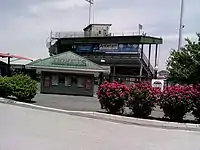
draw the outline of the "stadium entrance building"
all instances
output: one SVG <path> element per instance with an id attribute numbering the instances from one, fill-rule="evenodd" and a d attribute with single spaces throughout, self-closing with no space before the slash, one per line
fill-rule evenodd
<path id="1" fill-rule="evenodd" d="M 91 24 L 84 29 L 83 32 L 75 33 L 51 33 L 50 39 L 47 44 L 48 46 L 50 55 L 53 56 L 67 51 L 71 51 L 86 58 L 95 63 L 102 66 L 109 66 L 111 71 L 107 78 L 113 80 L 120 78 L 124 81 L 129 82 L 134 82 L 138 80 L 146 80 L 151 79 L 157 76 L 158 54 L 159 44 L 162 44 L 162 38 L 151 37 L 144 34 L 142 35 L 116 35 L 109 32 L 110 24 Z M 152 64 L 150 60 L 155 60 Z M 144 53 L 147 48 L 147 54 Z M 154 52 L 154 55 L 151 53 Z"/>

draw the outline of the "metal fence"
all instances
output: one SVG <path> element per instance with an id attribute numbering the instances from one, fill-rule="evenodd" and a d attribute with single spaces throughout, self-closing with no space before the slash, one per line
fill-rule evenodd
<path id="1" fill-rule="evenodd" d="M 51 32 L 51 37 L 54 38 L 58 39 L 61 38 L 73 38 L 84 37 L 84 32 L 73 32 L 67 31 L 69 32 Z M 138 35 L 138 33 L 133 33 L 135 32 L 129 33 L 125 33 L 121 32 L 123 33 L 110 33 L 106 36 L 131 36 Z"/>

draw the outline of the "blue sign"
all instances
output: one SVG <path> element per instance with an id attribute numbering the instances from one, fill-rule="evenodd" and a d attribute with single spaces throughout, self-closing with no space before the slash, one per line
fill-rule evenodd
<path id="1" fill-rule="evenodd" d="M 99 44 L 99 49 L 96 51 L 102 52 L 106 52 L 104 53 L 109 52 L 118 52 L 118 44 Z"/>
<path id="2" fill-rule="evenodd" d="M 118 52 L 138 52 L 138 50 L 139 46 L 135 44 L 119 44 L 118 48 Z"/>
<path id="3" fill-rule="evenodd" d="M 91 52 L 93 49 L 93 45 L 91 44 L 87 44 L 89 45 L 77 45 L 76 50 L 78 52 Z"/>
<path id="4" fill-rule="evenodd" d="M 79 52 L 95 52 L 112 53 L 133 53 L 138 52 L 139 48 L 140 47 L 136 44 L 80 44 L 82 45 L 77 45 L 76 47 L 76 51 Z"/>

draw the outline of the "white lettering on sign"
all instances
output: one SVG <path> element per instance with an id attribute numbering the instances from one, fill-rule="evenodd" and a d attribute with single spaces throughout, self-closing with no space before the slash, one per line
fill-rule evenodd
<path id="1" fill-rule="evenodd" d="M 114 50 L 118 49 L 118 44 L 100 44 L 99 47 L 100 50 L 106 50 L 104 49 L 109 50 Z"/>
<path id="2" fill-rule="evenodd" d="M 53 59 L 53 60 L 52 64 L 57 65 L 61 65 L 76 66 L 86 66 L 86 60 L 72 59 L 62 59 L 57 58 Z"/>

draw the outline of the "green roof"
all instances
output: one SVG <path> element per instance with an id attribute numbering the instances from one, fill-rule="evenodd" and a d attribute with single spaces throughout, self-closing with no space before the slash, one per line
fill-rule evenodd
<path id="1" fill-rule="evenodd" d="M 40 59 L 36 61 L 30 63 L 25 66 L 28 68 L 35 68 L 42 69 L 40 68 L 49 69 L 54 69 L 77 70 L 85 70 L 83 71 L 91 70 L 89 71 L 96 70 L 102 70 L 106 71 L 107 70 L 103 67 L 85 58 L 74 53 L 70 51 L 68 51 L 54 56 L 43 59 Z"/>

